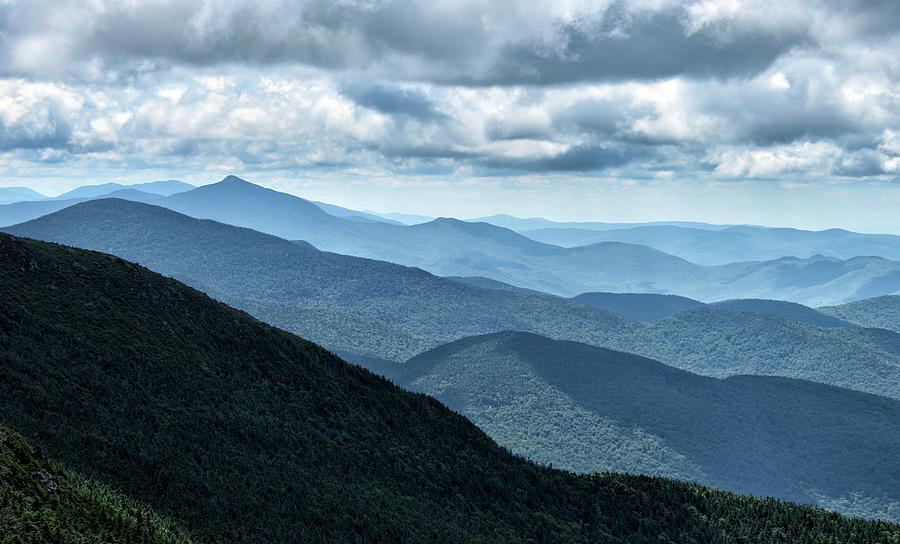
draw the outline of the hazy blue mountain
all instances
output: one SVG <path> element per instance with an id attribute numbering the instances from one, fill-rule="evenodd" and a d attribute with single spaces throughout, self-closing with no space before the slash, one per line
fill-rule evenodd
<path id="1" fill-rule="evenodd" d="M 521 287 L 564 296 L 596 291 L 676 294 L 705 301 L 741 298 L 785 299 L 812 305 L 832 304 L 900 291 L 900 263 L 876 258 L 859 258 L 848 261 L 819 257 L 705 267 L 645 246 L 611 242 L 568 249 L 538 242 L 503 227 L 444 218 L 412 226 L 362 222 L 330 215 L 308 200 L 271 190 L 229 175 L 224 181 L 156 200 L 156 204 L 185 214 L 249 228 L 293 240 L 302 240 L 324 250 L 418 267 L 441 276 L 484 277 Z M 19 214 L 14 217 L 20 221 L 35 217 L 33 209 Z M 0 220 L 14 211 L 0 208 Z"/>
<path id="2" fill-rule="evenodd" d="M 204 542 L 437 542 L 474 544 L 504 542 L 660 542 L 660 535 L 677 535 L 678 541 L 716 544 L 790 542 L 886 543 L 900 538 L 900 526 L 859 521 L 772 500 L 755 499 L 658 478 L 612 474 L 578 476 L 529 463 L 499 447 L 471 423 L 426 395 L 412 394 L 340 360 L 314 344 L 280 331 L 137 265 L 106 255 L 0 235 L 0 415 L 6 423 L 0 430 L 0 537 L 5 542 L 184 542 L 154 518 L 140 531 L 148 511 L 142 504 L 110 505 L 112 493 L 66 479 L 36 456 L 43 453 L 169 516 Z M 872 416 L 847 432 L 840 461 L 866 446 L 894 450 L 891 417 L 877 442 L 866 442 L 870 430 L 893 405 L 870 402 L 864 415 L 852 398 L 828 432 L 862 415 Z M 865 471 L 856 489 L 868 494 L 874 481 L 896 493 L 897 487 L 871 449 L 865 462 L 836 473 L 828 469 L 844 465 L 827 455 L 810 481 L 835 487 Z M 781 458 L 762 459 L 760 477 L 770 476 Z M 95 508 L 97 502 L 123 510 L 124 516 Z M 814 444 L 801 455 L 818 458 L 821 447 Z M 24 445 L 20 436 L 30 436 L 41 452 Z M 810 414 L 809 426 L 829 412 Z M 79 500 L 65 511 L 61 502 Z M 802 472 L 796 483 L 808 484 Z M 79 499 L 70 486 L 83 490 Z"/>
<path id="3" fill-rule="evenodd" d="M 584 293 L 572 299 L 580 303 L 596 308 L 616 313 L 643 322 L 651 322 L 668 317 L 689 309 L 705 306 L 716 309 L 744 312 L 752 312 L 782 317 L 796 321 L 822 327 L 857 327 L 858 325 L 826 314 L 809 307 L 790 302 L 766 299 L 736 299 L 706 304 L 693 299 L 672 295 L 664 295 L 641 293 Z"/>
<path id="4" fill-rule="evenodd" d="M 114 199 L 86 202 L 5 230 L 11 233 L 115 254 L 176 278 L 267 321 L 342 352 L 400 361 L 431 347 L 464 336 L 509 329 L 534 331 L 549 336 L 601 343 L 633 326 L 633 321 L 556 297 L 530 295 L 475 287 L 434 276 L 422 270 L 388 263 L 319 251 L 308 244 L 291 242 L 247 229 L 192 218 L 160 207 Z"/>
<path id="5" fill-rule="evenodd" d="M 577 302 L 596 308 L 617 313 L 638 321 L 649 322 L 664 318 L 684 310 L 704 305 L 704 303 L 684 297 L 673 295 L 665 295 L 642 293 L 616 293 L 594 292 L 592 293 L 584 293 L 573 298 Z"/>
<path id="6" fill-rule="evenodd" d="M 402 361 L 431 347 L 465 336 L 505 330 L 524 330 L 559 339 L 575 340 L 646 355 L 674 366 L 709 375 L 766 374 L 809 379 L 900 398 L 900 334 L 860 329 L 826 329 L 771 315 L 706 308 L 693 309 L 647 325 L 559 297 L 477 287 L 433 276 L 419 269 L 318 251 L 308 244 L 290 242 L 250 230 L 191 218 L 159 207 L 111 199 L 82 203 L 45 217 L 6 230 L 16 234 L 110 252 L 168 274 L 271 323 L 314 340 L 384 374 L 392 362 Z"/>
<path id="7" fill-rule="evenodd" d="M 824 307 L 816 308 L 820 312 L 854 323 L 860 326 L 888 329 L 900 333 L 900 296 L 892 295 L 865 299 L 837 306 Z"/>
<path id="8" fill-rule="evenodd" d="M 503 290 L 532 295 L 555 296 L 540 291 L 518 287 L 513 285 L 483 277 L 477 276 L 445 276 L 447 279 L 478 287 Z"/>
<path id="9" fill-rule="evenodd" d="M 304 199 L 249 183 L 234 176 L 228 176 L 221 181 L 161 199 L 157 204 L 178 212 L 198 218 L 215 220 L 227 224 L 249 228 L 291 240 L 304 240 L 318 247 L 331 240 L 350 240 L 365 239 L 367 230 L 375 224 L 366 224 L 329 214 L 313 203 Z"/>
<path id="10" fill-rule="evenodd" d="M 428 222 L 434 220 L 435 217 L 413 214 L 394 212 L 385 213 L 368 210 L 363 210 L 364 212 L 391 220 L 399 222 L 406 225 L 411 225 Z"/>
<path id="11" fill-rule="evenodd" d="M 310 201 L 324 211 L 332 215 L 363 222 L 389 223 L 390 224 L 402 225 L 406 223 L 386 218 L 382 216 L 367 212 L 354 210 L 335 205 L 317 201 Z"/>
<path id="12" fill-rule="evenodd" d="M 698 222 L 674 221 L 642 222 L 631 223 L 583 222 L 564 222 L 554 221 L 542 218 L 521 218 L 505 214 L 497 214 L 490 216 L 477 218 L 468 220 L 475 222 L 485 222 L 523 233 L 543 229 L 581 230 L 589 232 L 593 232 L 643 226 L 680 226 L 690 228 L 713 230 L 725 229 L 727 225 L 717 225 Z M 595 243 L 603 240 L 595 240 L 581 245 L 587 245 L 587 243 Z"/>
<path id="13" fill-rule="evenodd" d="M 502 445 L 522 455 L 566 469 L 588 472 L 608 469 L 657 473 L 692 479 L 732 490 L 817 504 L 857 515 L 900 520 L 900 480 L 895 453 L 900 447 L 900 401 L 800 380 L 757 376 L 739 376 L 721 380 L 691 374 L 646 358 L 572 342 L 556 341 L 526 333 L 501 333 L 460 340 L 419 355 L 404 364 L 397 381 L 415 390 L 432 395 L 477 424 Z"/>
<path id="14" fill-rule="evenodd" d="M 70 200 L 52 200 L 22 201 L 0 205 L 0 225 L 9 226 L 31 220 L 54 212 L 85 200 L 83 199 L 74 199 Z"/>
<path id="15" fill-rule="evenodd" d="M 159 181 L 127 185 L 116 183 L 110 183 L 95 185 L 88 185 L 79 187 L 71 191 L 59 195 L 54 199 L 63 200 L 82 198 L 94 198 L 109 195 L 113 192 L 128 189 L 165 196 L 195 189 L 195 186 L 176 180 L 167 180 L 165 181 Z"/>
<path id="16" fill-rule="evenodd" d="M 26 201 L 41 200 L 49 198 L 27 187 L 0 187 L 0 204 L 7 204 L 15 202 Z"/>
<path id="17" fill-rule="evenodd" d="M 66 199 L 50 199 L 31 201 L 22 201 L 4 205 L 0 205 L 0 226 L 9 226 L 27 221 L 61 210 L 78 203 L 98 198 L 116 198 L 141 202 L 155 202 L 162 198 L 160 195 L 150 193 L 130 188 L 120 189 L 113 189 L 111 192 L 97 197 L 90 197 Z"/>
<path id="18" fill-rule="evenodd" d="M 885 234 L 863 234 L 840 229 L 813 231 L 785 228 L 772 228 L 745 226 L 733 226 L 716 230 L 670 226 L 648 226 L 600 231 L 581 229 L 540 229 L 521 232 L 526 236 L 539 241 L 566 247 L 571 247 L 610 241 L 645 245 L 678 256 L 699 264 L 713 265 L 744 261 L 766 261 L 788 256 L 804 258 L 820 255 L 842 259 L 848 259 L 859 256 L 878 256 L 895 260 L 900 259 L 900 236 Z"/>
<path id="19" fill-rule="evenodd" d="M 854 323 L 831 316 L 811 308 L 792 302 L 762 299 L 738 299 L 712 303 L 714 307 L 727 310 L 761 313 L 778 316 L 822 327 L 856 327 Z"/>

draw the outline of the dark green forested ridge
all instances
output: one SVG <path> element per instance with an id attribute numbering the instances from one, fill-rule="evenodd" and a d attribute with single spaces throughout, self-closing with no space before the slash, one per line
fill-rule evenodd
<path id="1" fill-rule="evenodd" d="M 856 327 L 820 327 L 775 315 L 757 312 L 723 310 L 713 305 L 683 311 L 668 318 L 649 323 L 637 330 L 618 335 L 604 345 L 611 348 L 645 356 L 688 371 L 714 377 L 723 377 L 746 374 L 794 377 L 864 391 L 900 400 L 900 334 L 891 331 Z"/>
<path id="2" fill-rule="evenodd" d="M 820 307 L 818 311 L 856 324 L 860 326 L 880 328 L 900 332 L 900 296 L 894 295 L 870 298 L 836 306 Z"/>
<path id="3" fill-rule="evenodd" d="M 900 542 L 900 527 L 846 518 L 827 512 L 776 501 L 754 499 L 657 478 L 614 475 L 580 477 L 531 464 L 502 451 L 472 424 L 429 397 L 412 394 L 336 358 L 319 347 L 250 318 L 176 282 L 110 256 L 0 235 L 0 412 L 10 427 L 28 436 L 54 458 L 167 514 L 203 539 L 233 542 L 650 542 Z"/>
<path id="4" fill-rule="evenodd" d="M 526 333 L 508 332 L 461 339 L 410 359 L 394 377 L 401 384 L 436 397 L 467 417 L 512 451 L 564 468 L 589 472 L 612 469 L 678 477 L 738 491 L 824 505 L 857 515 L 900 521 L 900 476 L 894 451 L 900 450 L 900 401 L 805 381 L 765 376 L 736 376 L 722 380 L 691 374 L 642 357 L 573 342 L 557 341 Z"/>
<path id="5" fill-rule="evenodd" d="M 717 302 L 710 305 L 720 309 L 758 313 L 777 316 L 821 327 L 833 328 L 858 326 L 850 322 L 820 312 L 812 308 L 793 302 L 763 299 L 736 299 Z"/>
<path id="6" fill-rule="evenodd" d="M 62 469 L 46 459 L 20 435 L 0 424 L 0 544 L 63 544 L 80 542 L 120 544 L 141 543 L 166 544 L 189 544 L 197 541 L 181 528 L 146 507 L 76 473 Z"/>

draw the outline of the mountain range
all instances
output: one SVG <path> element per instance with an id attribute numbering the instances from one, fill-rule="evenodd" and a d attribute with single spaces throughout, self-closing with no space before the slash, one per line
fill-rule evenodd
<path id="1" fill-rule="evenodd" d="M 830 305 L 900 292 L 900 263 L 877 257 L 856 257 L 846 260 L 818 255 L 805 259 L 787 257 L 765 262 L 734 263 L 717 266 L 702 266 L 646 246 L 616 242 L 604 242 L 570 249 L 537 242 L 510 230 L 483 222 L 475 223 L 445 218 L 410 226 L 333 216 L 307 200 L 257 186 L 230 175 L 224 181 L 152 200 L 154 204 L 195 217 L 246 227 L 287 239 L 307 241 L 319 249 L 413 266 L 444 276 L 479 276 L 557 295 L 573 296 L 586 292 L 604 291 L 678 294 L 707 302 L 739 298 L 760 298 L 788 300 L 813 306 Z M 54 207 L 35 208 L 36 203 L 20 203 L 0 208 L 0 223 L 12 224 L 55 211 Z"/>
<path id="2" fill-rule="evenodd" d="M 0 205 L 27 200 L 34 200 L 45 199 L 47 197 L 27 187 L 0 187 Z"/>
<path id="3" fill-rule="evenodd" d="M 643 355 L 692 372 L 718 377 L 742 374 L 765 374 L 807 379 L 900 399 L 900 334 L 856 327 L 822 327 L 803 321 L 832 319 L 807 308 L 787 303 L 743 301 L 757 309 L 764 305 L 769 313 L 702 306 L 646 324 L 571 300 L 513 289 L 469 285 L 398 265 L 319 251 L 310 246 L 207 220 L 194 219 L 156 206 L 114 199 L 89 201 L 6 230 L 13 234 L 108 252 L 139 263 L 182 281 L 263 320 L 313 340 L 374 371 L 389 374 L 394 365 L 433 347 L 467 336 L 510 330 L 526 331 L 561 340 L 572 340 Z"/>
<path id="4" fill-rule="evenodd" d="M 318 346 L 274 328 L 137 265 L 107 255 L 0 235 L 0 357 L 0 411 L 4 425 L 18 433 L 0 439 L 0 477 L 14 492 L 0 494 L 2 534 L 21 542 L 18 513 L 35 506 L 21 495 L 36 492 L 21 471 L 39 464 L 42 453 L 172 520 L 203 542 L 339 541 L 472 542 L 739 542 L 804 541 L 874 542 L 900 538 L 900 526 L 854 519 L 783 502 L 750 498 L 659 478 L 610 474 L 579 476 L 530 463 L 499 447 L 471 423 L 428 396 L 409 393 L 357 367 L 344 363 Z M 37 471 L 33 477 L 46 491 L 57 474 Z M 91 529 L 100 532 L 117 523 L 114 518 L 98 518 Z M 65 515 L 61 502 L 48 500 L 44 512 Z M 871 411 L 890 410 L 894 401 L 871 401 Z M 865 487 L 889 487 L 890 480 L 872 484 L 873 473 L 860 480 Z M 74 512 L 82 521 L 97 512 L 86 508 Z M 41 453 L 20 441 L 24 435 L 39 444 Z M 891 445 L 889 432 L 872 445 Z M 59 541 L 59 526 L 44 541 Z M 849 445 L 853 454 L 862 444 Z"/>
<path id="5" fill-rule="evenodd" d="M 573 247 L 605 242 L 618 242 L 644 245 L 703 265 L 718 265 L 742 261 L 766 261 L 788 256 L 808 258 L 820 255 L 844 260 L 859 256 L 876 256 L 894 260 L 900 259 L 900 236 L 888 234 L 863 234 L 840 229 L 813 231 L 796 229 L 747 226 L 731 226 L 719 229 L 697 228 L 669 225 L 609 229 L 601 231 L 582 229 L 548 228 L 518 231 L 531 239 L 565 247 Z"/>

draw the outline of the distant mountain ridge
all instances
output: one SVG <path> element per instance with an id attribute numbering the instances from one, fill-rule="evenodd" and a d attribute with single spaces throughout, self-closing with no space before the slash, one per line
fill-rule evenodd
<path id="1" fill-rule="evenodd" d="M 246 229 L 193 218 L 156 206 L 110 199 L 82 203 L 46 217 L 5 230 L 16 234 L 109 252 L 140 263 L 192 285 L 263 320 L 312 339 L 382 374 L 398 363 L 435 346 L 466 336 L 506 330 L 526 331 L 557 339 L 572 340 L 640 354 L 696 373 L 721 377 L 737 374 L 767 374 L 809 379 L 900 399 L 900 334 L 854 328 L 824 328 L 797 321 L 807 315 L 789 304 L 776 304 L 776 308 L 787 308 L 790 317 L 755 312 L 726 310 L 714 306 L 698 307 L 646 324 L 562 298 L 513 289 L 466 285 L 454 280 L 439 278 L 415 268 L 318 251 L 308 244 L 294 243 Z"/>
<path id="2" fill-rule="evenodd" d="M 159 200 L 157 204 L 193 216 L 250 228 L 289 239 L 304 240 L 324 250 L 419 267 L 443 276 L 482 276 L 523 287 L 566 296 L 589 291 L 620 291 L 675 293 L 705 301 L 744 298 L 784 299 L 811 305 L 828 304 L 900 291 L 900 263 L 876 258 L 858 258 L 845 261 L 821 257 L 706 267 L 639 245 L 608 242 L 568 249 L 536 242 L 510 230 L 485 223 L 473 223 L 444 218 L 412 226 L 375 223 L 366 224 L 329 215 L 308 201 L 251 184 L 232 175 L 221 182 Z"/>
<path id="3" fill-rule="evenodd" d="M 88 185 L 82 186 L 62 194 L 54 198 L 58 200 L 64 200 L 78 198 L 94 198 L 111 194 L 116 191 L 125 190 L 135 190 L 162 196 L 167 196 L 195 189 L 196 187 L 190 184 L 175 180 L 168 180 L 164 181 L 159 181 L 125 185 L 117 183 L 109 183 L 97 185 Z"/>
<path id="4" fill-rule="evenodd" d="M 159 200 L 164 196 L 194 189 L 194 186 L 175 180 L 170 180 L 130 185 L 124 185 L 116 183 L 88 186 L 83 186 L 53 198 L 43 196 L 36 193 L 40 198 L 15 199 L 5 204 L 2 200 L 4 190 L 0 188 L 0 227 L 13 225 L 52 213 L 78 203 L 97 198 L 118 198 L 142 202 L 151 202 Z"/>
<path id="5" fill-rule="evenodd" d="M 412 226 L 354 220 L 331 215 L 307 200 L 252 184 L 232 175 L 220 182 L 158 199 L 152 203 L 198 218 L 212 219 L 228 224 L 245 227 L 292 240 L 302 240 L 324 250 L 418 267 L 438 275 L 466 277 L 480 276 L 517 286 L 567 297 L 597 291 L 675 294 L 705 301 L 754 298 L 787 300 L 815 307 L 900 292 L 900 263 L 876 257 L 856 257 L 847 261 L 817 255 L 808 259 L 786 258 L 762 262 L 736 263 L 718 266 L 702 266 L 649 247 L 619 242 L 604 242 L 569 249 L 537 242 L 501 226 L 442 218 Z M 8 209 L 0 208 L 0 221 Z M 21 212 L 16 219 L 26 221 Z"/>
<path id="6" fill-rule="evenodd" d="M 419 355 L 403 365 L 397 382 L 414 390 L 430 394 L 466 416 L 511 450 L 559 467 L 581 471 L 616 470 L 648 472 L 686 478 L 744 492 L 818 504 L 856 515 L 900 519 L 900 478 L 891 452 L 900 446 L 900 402 L 805 381 L 770 377 L 739 376 L 720 380 L 690 374 L 641 357 L 571 342 L 556 341 L 529 334 L 508 332 L 463 339 Z M 853 503 L 845 499 L 856 494 Z"/>
<path id="7" fill-rule="evenodd" d="M 811 258 L 818 255 L 842 259 L 864 256 L 875 256 L 900 261 L 900 236 L 889 234 L 864 234 L 841 229 L 830 229 L 819 231 L 749 226 L 731 226 L 719 229 L 696 228 L 679 225 L 639 226 L 600 231 L 579 229 L 548 228 L 518 231 L 524 235 L 536 240 L 565 247 L 575 247 L 594 243 L 612 241 L 644 245 L 705 265 L 719 265 L 744 261 L 765 261 L 786 257 Z"/>
<path id="8" fill-rule="evenodd" d="M 40 200 L 48 198 L 44 195 L 26 187 L 0 187 L 0 205 L 29 200 Z"/>

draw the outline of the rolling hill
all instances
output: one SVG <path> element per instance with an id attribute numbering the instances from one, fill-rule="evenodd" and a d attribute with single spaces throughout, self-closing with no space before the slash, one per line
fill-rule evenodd
<path id="1" fill-rule="evenodd" d="M 376 214 L 344 208 L 344 207 L 317 201 L 309 201 L 330 215 L 368 223 L 385 223 L 399 225 L 405 224 Z"/>
<path id="2" fill-rule="evenodd" d="M 900 296 L 892 295 L 865 299 L 837 306 L 824 307 L 816 308 L 819 312 L 854 323 L 860 326 L 888 329 L 900 333 Z"/>
<path id="3" fill-rule="evenodd" d="M 690 479 L 733 490 L 823 505 L 856 515 L 900 519 L 900 475 L 893 452 L 900 446 L 900 401 L 804 381 L 760 376 L 737 376 L 722 380 L 694 375 L 645 358 L 577 343 L 551 340 L 536 335 L 510 332 L 463 339 L 419 355 L 404 364 L 396 379 L 413 390 L 430 394 L 473 421 L 502 445 L 541 462 L 578 471 L 616 470 L 648 472 Z"/>
<path id="4" fill-rule="evenodd" d="M 754 312 L 724 310 L 713 305 L 687 310 L 616 336 L 603 346 L 649 357 L 675 367 L 703 375 L 721 378 L 745 374 L 775 376 L 805 379 L 880 395 L 900 400 L 900 334 L 890 331 L 864 328 L 820 327 L 776 315 Z"/>
<path id="5" fill-rule="evenodd" d="M 858 326 L 850 322 L 839 319 L 816 310 L 796 303 L 784 301 L 761 299 L 736 299 L 718 302 L 711 304 L 714 308 L 736 311 L 750 312 L 778 316 L 820 327 L 834 328 Z"/>
<path id="6" fill-rule="evenodd" d="M 204 540 L 227 542 L 303 541 L 308 542 L 512 542 L 768 542 L 777 537 L 794 542 L 869 542 L 900 538 L 898 526 L 861 521 L 772 500 L 753 499 L 656 478 L 608 474 L 581 477 L 528 463 L 500 448 L 472 424 L 429 397 L 412 394 L 340 360 L 315 345 L 264 324 L 180 284 L 135 265 L 107 255 L 0 235 L 0 330 L 5 364 L 0 365 L 0 413 L 8 426 L 30 437 L 55 459 L 157 509 Z M 872 472 L 860 481 L 866 485 L 881 471 L 871 459 Z"/>

